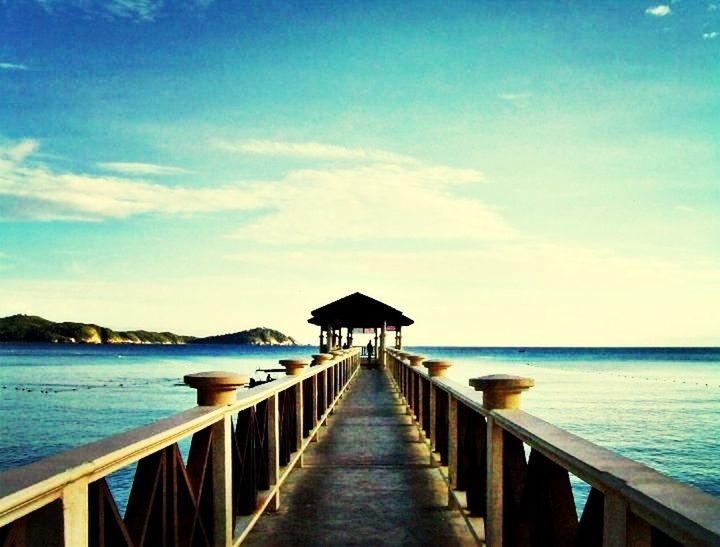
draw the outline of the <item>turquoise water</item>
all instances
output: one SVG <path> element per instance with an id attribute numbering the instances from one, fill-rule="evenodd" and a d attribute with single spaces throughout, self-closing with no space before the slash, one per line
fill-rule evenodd
<path id="1" fill-rule="evenodd" d="M 534 377 L 537 385 L 523 397 L 523 409 L 574 433 L 720 497 L 720 349 L 552 349 L 442 348 L 408 348 L 428 356 L 447 358 L 454 363 L 449 376 L 465 385 L 468 378 L 493 373 L 508 373 Z M 0 345 L 0 471 L 144 424 L 195 405 L 195 392 L 182 384 L 182 375 L 205 370 L 227 370 L 252 375 L 257 368 L 272 368 L 280 358 L 307 357 L 317 349 L 311 347 L 163 346 L 100 346 Z"/>

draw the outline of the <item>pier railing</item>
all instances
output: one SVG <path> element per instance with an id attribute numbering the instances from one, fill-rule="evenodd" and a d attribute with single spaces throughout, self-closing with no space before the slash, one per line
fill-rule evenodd
<path id="1" fill-rule="evenodd" d="M 470 379 L 471 389 L 444 377 L 448 363 L 388 348 L 385 362 L 401 396 L 433 454 L 432 462 L 440 467 L 451 491 L 449 503 L 461 509 L 478 540 L 485 541 L 488 547 L 540 545 L 590 547 L 597 546 L 660 547 L 681 545 L 720 546 L 720 499 L 669 478 L 646 466 L 593 444 L 520 410 L 520 394 L 534 384 L 531 379 L 502 375 Z M 579 519 L 570 480 L 570 473 L 589 485 L 590 492 Z"/>
<path id="2" fill-rule="evenodd" d="M 301 360 L 281 360 L 288 376 L 235 394 L 247 378 L 227 373 L 204 373 L 186 376 L 186 383 L 198 389 L 198 406 L 154 423 L 0 474 L 0 546 L 61 545 L 68 547 L 99 546 L 223 546 L 240 544 L 264 510 L 278 510 L 280 503 L 280 486 L 294 467 L 302 466 L 303 454 L 359 369 L 359 348 L 313 356 L 312 366 Z M 111 473 L 137 463 L 124 517 L 118 507 L 106 479 Z M 177 443 L 191 438 L 186 460 Z"/>

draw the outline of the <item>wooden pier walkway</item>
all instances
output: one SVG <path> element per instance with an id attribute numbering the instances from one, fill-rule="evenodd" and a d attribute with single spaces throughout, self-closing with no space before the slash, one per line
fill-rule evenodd
<path id="1" fill-rule="evenodd" d="M 275 513 L 266 512 L 259 520 L 244 543 L 250 545 L 471 545 L 475 542 L 459 512 L 448 509 L 448 490 L 438 471 L 430 465 L 430 454 L 426 444 L 420 441 L 417 427 L 413 425 L 384 371 L 363 368 L 344 399 L 319 435 L 321 442 L 315 443 L 306 451 L 303 468 L 296 470 L 283 485 L 280 510 Z"/>

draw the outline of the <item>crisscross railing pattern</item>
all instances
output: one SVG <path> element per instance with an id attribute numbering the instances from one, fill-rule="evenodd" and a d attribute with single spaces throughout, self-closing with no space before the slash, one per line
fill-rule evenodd
<path id="1" fill-rule="evenodd" d="M 313 365 L 305 370 L 295 362 L 296 370 L 282 379 L 242 392 L 231 403 L 214 406 L 199 406 L 155 423 L 0 474 L 0 547 L 22 547 L 34 545 L 153 547 L 172 546 L 225 546 L 239 544 L 265 509 L 277 510 L 280 503 L 280 486 L 295 466 L 302 466 L 302 454 L 317 433 L 359 369 L 359 348 L 314 356 Z M 136 467 L 124 517 L 106 481 L 108 475 L 136 462 Z M 191 437 L 187 461 L 183 459 L 178 442 Z"/>
<path id="2" fill-rule="evenodd" d="M 488 547 L 539 546 L 578 547 L 622 546 L 635 547 L 720 546 L 720 500 L 665 476 L 640 463 L 620 456 L 560 429 L 519 409 L 519 393 L 532 384 L 525 379 L 500 375 L 470 380 L 484 392 L 479 393 L 442 376 L 449 363 L 440 361 L 423 361 L 423 357 L 388 348 L 385 360 L 392 379 L 433 453 L 432 462 L 440 467 L 450 489 L 449 503 L 461 508 L 478 541 L 485 541 Z M 589 496 L 578 519 L 570 478 L 571 474 L 590 486 Z"/>

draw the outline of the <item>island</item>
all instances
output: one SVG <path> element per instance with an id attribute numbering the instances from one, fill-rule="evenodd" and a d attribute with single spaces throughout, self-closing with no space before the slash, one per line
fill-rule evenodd
<path id="1" fill-rule="evenodd" d="M 224 344 L 247 345 L 297 345 L 295 340 L 274 329 L 259 327 L 234 333 L 205 337 L 198 337 L 175 334 L 171 332 L 155 332 L 144 330 L 118 331 L 91 323 L 67 322 L 55 322 L 34 315 L 17 314 L 0 319 L 0 343 L 56 343 L 79 344 Z"/>
<path id="2" fill-rule="evenodd" d="M 228 344 L 251 345 L 279 345 L 294 346 L 298 343 L 292 338 L 276 330 L 263 327 L 258 327 L 239 332 L 201 338 L 195 338 L 188 341 L 188 343 L 195 344 Z"/>

